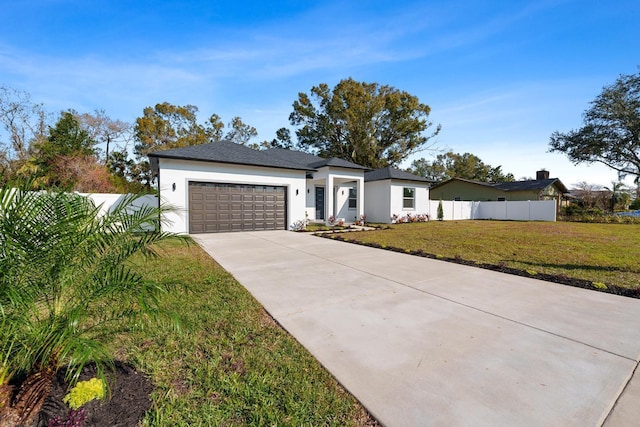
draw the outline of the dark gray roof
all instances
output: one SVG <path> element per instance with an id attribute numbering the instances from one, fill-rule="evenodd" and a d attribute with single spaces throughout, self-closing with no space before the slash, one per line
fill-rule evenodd
<path id="1" fill-rule="evenodd" d="M 459 178 L 453 178 L 449 180 L 436 185 L 432 189 L 439 187 L 449 182 L 456 180 L 482 186 L 493 188 L 507 192 L 512 191 L 530 191 L 541 190 L 555 184 L 562 193 L 570 192 L 558 178 L 554 178 L 539 180 L 532 180 L 508 182 L 494 183 L 470 180 Z"/>
<path id="2" fill-rule="evenodd" d="M 370 169 L 349 161 L 337 158 L 331 158 L 327 159 L 300 151 L 280 148 L 272 148 L 265 151 L 268 154 L 279 158 L 285 160 L 307 165 L 311 169 L 316 169 L 327 166 L 347 168 L 352 169 L 366 170 Z"/>
<path id="3" fill-rule="evenodd" d="M 365 172 L 364 177 L 365 182 L 393 179 L 418 182 L 429 183 L 434 182 L 426 178 L 398 169 L 390 167 L 383 168 Z"/>
<path id="4" fill-rule="evenodd" d="M 355 163 L 337 158 L 333 157 L 328 159 L 323 159 L 320 161 L 310 164 L 309 166 L 315 169 L 326 166 L 346 168 L 348 169 L 369 170 L 367 167 L 359 165 Z"/>
<path id="5" fill-rule="evenodd" d="M 541 190 L 551 185 L 556 184 L 559 190 L 563 192 L 568 192 L 568 190 L 562 183 L 559 179 L 555 178 L 549 178 L 551 179 L 519 181 L 498 183 L 491 184 L 493 187 L 500 189 L 504 191 L 528 191 Z"/>
<path id="6" fill-rule="evenodd" d="M 288 161 L 300 164 L 307 165 L 321 161 L 326 159 L 319 157 L 312 154 L 300 151 L 281 148 L 271 148 L 264 151 L 269 155 Z"/>
<path id="7" fill-rule="evenodd" d="M 309 165 L 271 155 L 266 151 L 255 150 L 246 146 L 229 141 L 224 140 L 211 143 L 190 146 L 150 153 L 148 157 L 204 161 L 258 166 L 310 171 Z"/>

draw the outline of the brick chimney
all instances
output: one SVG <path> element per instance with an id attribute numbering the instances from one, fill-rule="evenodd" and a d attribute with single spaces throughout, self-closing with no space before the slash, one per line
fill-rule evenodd
<path id="1" fill-rule="evenodd" d="M 549 179 L 549 171 L 543 170 L 541 170 L 536 172 L 536 180 L 544 180 Z"/>

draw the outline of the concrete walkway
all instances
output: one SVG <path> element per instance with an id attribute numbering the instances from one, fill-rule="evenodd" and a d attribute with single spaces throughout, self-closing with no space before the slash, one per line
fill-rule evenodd
<path id="1" fill-rule="evenodd" d="M 640 359 L 640 301 L 460 265 L 344 243 L 293 232 L 277 231 L 195 235 L 202 247 L 254 295 L 274 317 L 318 359 L 385 426 L 571 426 L 640 426 L 640 378 L 631 380 Z"/>

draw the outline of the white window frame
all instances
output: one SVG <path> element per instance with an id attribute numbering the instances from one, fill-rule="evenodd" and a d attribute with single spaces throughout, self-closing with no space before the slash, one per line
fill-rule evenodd
<path id="1" fill-rule="evenodd" d="M 403 187 L 402 194 L 402 202 L 403 210 L 415 210 L 415 202 L 416 188 L 414 187 Z M 411 195 L 412 196 L 406 196 L 406 191 L 410 189 Z M 411 206 L 406 206 L 406 201 L 411 201 Z"/>
<path id="2" fill-rule="evenodd" d="M 356 210 L 357 208 L 357 188 L 355 187 L 349 187 L 348 200 L 348 209 L 351 210 Z M 352 207 L 352 203 L 353 201 L 353 205 Z"/>

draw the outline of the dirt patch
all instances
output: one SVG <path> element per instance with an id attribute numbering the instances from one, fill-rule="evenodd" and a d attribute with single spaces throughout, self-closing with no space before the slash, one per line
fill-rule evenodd
<path id="1" fill-rule="evenodd" d="M 83 406 L 86 417 L 85 426 L 117 426 L 128 427 L 137 425 L 151 405 L 150 394 L 154 387 L 149 379 L 135 370 L 132 366 L 123 362 L 115 361 L 115 371 L 107 374 L 111 392 L 104 400 L 94 400 Z M 42 427 L 48 426 L 49 420 L 58 417 L 65 419 L 69 412 L 69 408 L 62 400 L 69 392 L 68 386 L 64 379 L 65 370 L 60 370 L 54 379 L 52 392 L 46 400 L 33 426 Z M 80 376 L 81 381 L 87 380 L 97 376 L 95 365 L 91 364 L 85 367 Z"/>

